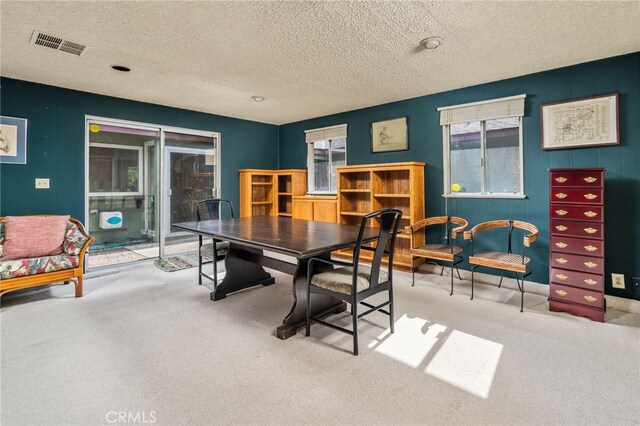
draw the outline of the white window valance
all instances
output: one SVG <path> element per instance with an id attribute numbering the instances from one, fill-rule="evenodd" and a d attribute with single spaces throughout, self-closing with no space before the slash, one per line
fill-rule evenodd
<path id="1" fill-rule="evenodd" d="M 311 143 L 317 141 L 334 139 L 347 138 L 347 125 L 345 124 L 333 126 L 315 129 L 305 130 L 306 143 Z"/>
<path id="2" fill-rule="evenodd" d="M 437 109 L 440 113 L 440 126 L 463 122 L 479 121 L 493 119 L 509 117 L 520 117 L 524 116 L 524 109 L 526 94 L 514 96 L 451 106 L 443 107 Z"/>

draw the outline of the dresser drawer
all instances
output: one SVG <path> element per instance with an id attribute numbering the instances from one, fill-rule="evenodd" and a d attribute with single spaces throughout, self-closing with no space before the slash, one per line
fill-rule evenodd
<path id="1" fill-rule="evenodd" d="M 604 296 L 602 293 L 556 284 L 551 283 L 550 286 L 550 298 L 558 300 L 571 302 L 597 308 L 604 308 Z"/>
<path id="2" fill-rule="evenodd" d="M 603 202 L 603 188 L 589 188 L 585 189 L 567 188 L 558 188 L 556 187 L 551 189 L 550 200 L 554 203 L 574 203 L 597 204 L 601 205 Z"/>
<path id="3" fill-rule="evenodd" d="M 560 236 L 552 236 L 550 243 L 550 250 L 554 252 L 578 254 L 597 257 L 604 257 L 603 240 L 588 239 L 568 238 Z"/>
<path id="4" fill-rule="evenodd" d="M 602 223 L 586 222 L 555 220 L 551 220 L 550 230 L 552 235 L 570 236 L 587 237 L 591 239 L 602 239 L 603 236 L 602 231 L 603 227 Z"/>
<path id="5" fill-rule="evenodd" d="M 551 252 L 550 261 L 550 267 L 557 268 L 566 269 L 591 273 L 596 274 L 604 274 L 604 259 L 595 257 L 584 256 L 569 254 Z"/>
<path id="6" fill-rule="evenodd" d="M 551 268 L 550 277 L 550 282 L 553 283 L 578 287 L 597 292 L 604 292 L 604 276 L 601 274 L 592 274 L 555 268 Z"/>
<path id="7" fill-rule="evenodd" d="M 550 174 L 550 187 L 603 187 L 603 171 L 585 172 L 563 171 L 552 171 Z"/>
<path id="8" fill-rule="evenodd" d="M 560 219 L 577 220 L 597 222 L 603 221 L 603 210 L 602 206 L 578 205 L 566 205 L 555 203 L 550 204 L 550 217 L 553 219 Z"/>

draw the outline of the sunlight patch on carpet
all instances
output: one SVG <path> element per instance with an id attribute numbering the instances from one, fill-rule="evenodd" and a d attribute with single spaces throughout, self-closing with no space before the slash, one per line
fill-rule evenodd
<path id="1" fill-rule="evenodd" d="M 437 343 L 439 334 L 446 330 L 445 326 L 438 324 L 433 324 L 426 327 L 426 333 L 424 330 L 429 321 L 421 318 L 410 318 L 404 315 L 394 323 L 395 331 L 392 335 L 389 329 L 385 330 L 379 337 L 368 346 L 373 347 L 377 344 L 375 351 L 416 369 L 420 365 L 436 343 Z"/>
<path id="2" fill-rule="evenodd" d="M 453 330 L 426 368 L 425 373 L 477 396 L 486 399 L 489 395 L 493 380 L 501 355 L 504 345 L 455 330 Z"/>

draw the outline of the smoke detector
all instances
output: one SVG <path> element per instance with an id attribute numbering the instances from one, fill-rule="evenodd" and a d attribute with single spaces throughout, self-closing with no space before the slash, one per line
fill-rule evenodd
<path id="1" fill-rule="evenodd" d="M 87 46 L 74 42 L 65 39 L 60 37 L 40 32 L 36 30 L 32 34 L 30 41 L 30 44 L 37 45 L 72 54 L 80 57 L 86 50 Z"/>
<path id="2" fill-rule="evenodd" d="M 437 49 L 443 42 L 443 39 L 439 37 L 430 37 L 423 39 L 420 43 L 420 44 L 424 49 L 431 50 Z"/>

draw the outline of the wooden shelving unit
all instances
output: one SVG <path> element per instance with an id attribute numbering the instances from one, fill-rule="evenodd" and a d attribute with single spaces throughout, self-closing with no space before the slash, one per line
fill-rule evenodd
<path id="1" fill-rule="evenodd" d="M 306 191 L 306 170 L 288 169 L 290 170 L 280 170 L 275 172 L 277 181 L 277 215 L 288 217 L 292 217 L 293 211 L 293 197 L 298 196 L 303 196 Z"/>
<path id="2" fill-rule="evenodd" d="M 338 167 L 338 223 L 359 225 L 364 215 L 382 208 L 392 207 L 401 209 L 403 213 L 399 229 L 424 218 L 424 170 L 425 164 L 420 162 L 404 162 L 400 163 L 376 164 Z M 396 239 L 396 244 L 394 258 L 394 265 L 399 269 L 411 270 L 424 261 L 418 258 L 412 263 L 409 252 L 410 246 L 410 236 L 399 234 Z M 335 253 L 335 257 L 351 259 L 351 250 L 343 250 Z M 415 235 L 415 244 L 424 244 L 424 234 Z M 361 258 L 366 259 L 370 252 L 361 252 Z"/>
<path id="3" fill-rule="evenodd" d="M 278 216 L 292 217 L 293 197 L 299 195 L 304 195 L 306 186 L 306 170 L 285 170 L 243 169 L 239 171 L 240 177 L 240 217 L 259 216 Z"/>

